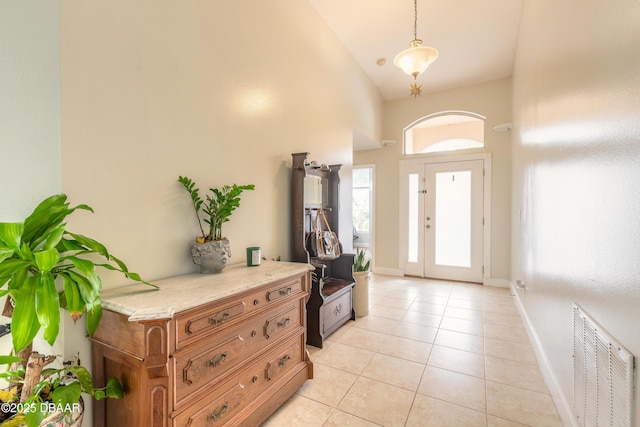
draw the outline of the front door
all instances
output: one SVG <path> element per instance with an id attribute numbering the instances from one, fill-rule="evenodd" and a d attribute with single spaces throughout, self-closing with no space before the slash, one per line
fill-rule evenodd
<path id="1" fill-rule="evenodd" d="M 479 158 L 456 160 L 411 161 L 401 163 L 400 263 L 405 274 L 423 277 L 483 283 L 483 266 L 486 261 L 483 253 L 486 247 L 484 243 L 486 226 L 484 220 L 486 205 L 484 190 L 486 184 L 484 170 L 487 159 Z"/>
<path id="2" fill-rule="evenodd" d="M 424 226 L 425 230 L 424 269 L 424 277 L 482 283 L 483 271 L 483 160 L 425 164 L 424 178 Z"/>

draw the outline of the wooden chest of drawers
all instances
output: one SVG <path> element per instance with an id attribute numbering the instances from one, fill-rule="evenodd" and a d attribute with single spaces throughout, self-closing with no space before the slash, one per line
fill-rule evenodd
<path id="1" fill-rule="evenodd" d="M 294 393 L 312 374 L 312 366 L 305 348 L 306 334 L 306 303 L 310 287 L 309 265 L 294 263 L 268 262 L 258 267 L 231 266 L 218 275 L 187 275 L 155 282 L 162 288 L 156 292 L 137 285 L 103 292 L 104 317 L 92 341 L 94 378 L 97 384 L 104 384 L 110 375 L 119 378 L 125 389 L 125 398 L 121 400 L 108 399 L 94 403 L 94 427 L 115 426 L 183 427 L 235 425 L 257 426 Z"/>

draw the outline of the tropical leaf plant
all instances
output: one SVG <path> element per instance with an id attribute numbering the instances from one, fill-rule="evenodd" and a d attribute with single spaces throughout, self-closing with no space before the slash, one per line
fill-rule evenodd
<path id="1" fill-rule="evenodd" d="M 121 260 L 110 254 L 105 246 L 94 239 L 67 231 L 65 222 L 68 216 L 78 209 L 94 212 L 88 205 L 69 206 L 66 194 L 50 196 L 39 204 L 30 216 L 20 223 L 0 222 L 0 296 L 9 295 L 15 304 L 11 325 L 14 351 L 19 351 L 31 343 L 42 327 L 44 339 L 51 345 L 56 341 L 60 325 L 60 308 L 66 308 L 72 318 L 76 322 L 85 312 L 87 332 L 91 335 L 95 332 L 102 315 L 100 295 L 103 286 L 97 271 L 98 267 L 121 272 L 125 277 L 152 286 L 156 286 L 144 281 L 136 272 L 131 272 Z M 62 279 L 62 289 L 58 291 L 56 278 Z M 96 256 L 106 262 L 93 262 Z"/>
<path id="2" fill-rule="evenodd" d="M 94 211 L 84 203 L 71 208 L 64 193 L 44 199 L 23 222 L 0 222 L 0 296 L 6 296 L 12 307 L 9 311 L 11 318 L 11 329 L 13 349 L 16 355 L 20 356 L 20 366 L 12 365 L 11 371 L 21 373 L 17 380 L 21 388 L 23 383 L 38 383 L 42 367 L 32 375 L 27 364 L 36 334 L 42 329 L 44 340 L 52 346 L 58 337 L 61 319 L 61 308 L 66 309 L 75 323 L 84 313 L 86 329 L 91 336 L 96 330 L 102 316 L 101 298 L 102 283 L 98 272 L 100 268 L 119 272 L 129 279 L 157 288 L 158 287 L 142 279 L 139 274 L 129 270 L 125 263 L 111 254 L 104 245 L 94 239 L 67 231 L 67 218 L 77 210 Z M 86 377 L 81 366 L 66 370 L 65 375 L 75 374 L 79 378 Z M 37 424 L 30 414 L 23 414 L 29 427 Z M 11 356 L 3 356 L 0 361 L 10 360 Z M 36 397 L 21 397 L 22 402 Z M 96 397 L 101 397 L 99 393 L 89 393 Z"/>
<path id="3" fill-rule="evenodd" d="M 240 195 L 244 190 L 255 190 L 255 185 L 251 184 L 247 185 L 225 185 L 219 188 L 210 188 L 211 194 L 205 195 L 206 199 L 206 203 L 199 195 L 199 191 L 194 181 L 187 177 L 179 176 L 178 180 L 190 194 L 200 230 L 202 234 L 196 239 L 199 243 L 215 240 L 222 240 L 222 225 L 231 220 L 229 218 L 235 209 L 239 207 L 240 203 Z M 209 232 L 206 234 L 202 225 L 202 221 L 209 225 Z M 204 213 L 204 218 L 201 220 L 200 212 Z"/>

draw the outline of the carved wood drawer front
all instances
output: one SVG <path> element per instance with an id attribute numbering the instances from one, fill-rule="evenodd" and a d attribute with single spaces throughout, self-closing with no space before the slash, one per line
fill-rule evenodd
<path id="1" fill-rule="evenodd" d="M 220 426 L 225 424 L 228 420 L 234 416 L 240 406 L 245 400 L 245 388 L 243 384 L 237 382 L 229 389 L 217 398 L 215 398 L 208 404 L 196 412 L 191 414 L 187 413 L 177 416 L 174 421 L 173 426 L 203 427 Z"/>
<path id="2" fill-rule="evenodd" d="M 210 310 L 193 314 L 182 318 L 177 318 L 178 330 L 178 342 L 181 343 L 183 341 L 218 329 L 223 325 L 239 317 L 245 313 L 246 309 L 246 305 L 244 301 L 239 301 L 223 307 L 216 307 Z"/>
<path id="3" fill-rule="evenodd" d="M 186 360 L 185 364 L 181 366 L 182 380 L 179 384 L 178 391 L 178 396 L 180 396 L 180 390 L 189 389 L 189 385 L 197 387 L 200 383 L 218 375 L 237 363 L 244 352 L 244 339 L 237 335 L 218 346 L 206 348 L 206 350 L 199 354 Z"/>
<path id="4" fill-rule="evenodd" d="M 175 353 L 174 358 L 175 368 L 176 406 L 180 406 L 189 396 L 193 391 L 218 381 L 219 377 L 235 367 L 266 347 L 269 343 L 301 326 L 302 321 L 300 312 L 302 301 L 298 300 L 288 305 L 280 307 L 278 314 L 274 316 L 273 312 L 265 312 L 237 325 L 227 329 L 218 334 L 205 338 L 198 346 L 194 346 Z"/>
<path id="5" fill-rule="evenodd" d="M 198 339 L 202 336 L 223 328 L 226 324 L 234 322 L 240 318 L 264 307 L 277 303 L 284 302 L 286 298 L 293 299 L 302 295 L 304 291 L 302 277 L 280 282 L 276 285 L 265 290 L 257 291 L 247 295 L 239 301 L 229 304 L 216 306 L 207 310 L 176 317 L 177 333 L 177 348 L 183 347 L 194 339 Z"/>
<path id="6" fill-rule="evenodd" d="M 291 295 L 297 294 L 303 291 L 302 282 L 300 278 L 280 284 L 276 287 L 269 290 L 266 294 L 266 301 L 269 302 L 277 301 L 278 300 Z"/>
<path id="7" fill-rule="evenodd" d="M 324 317 L 323 332 L 331 329 L 334 325 L 342 320 L 347 316 L 351 316 L 352 304 L 352 293 L 349 291 L 323 307 L 324 313 Z"/>
<path id="8" fill-rule="evenodd" d="M 306 363 L 303 359 L 304 334 L 299 334 L 285 341 L 248 363 L 247 368 L 233 375 L 221 383 L 211 384 L 204 388 L 195 395 L 191 405 L 180 411 L 173 421 L 173 427 L 198 427 L 223 425 L 228 422 L 232 425 L 237 425 L 237 419 L 232 419 L 249 405 L 253 404 L 262 394 L 271 387 L 278 387 L 282 384 L 277 381 L 283 378 L 294 368 L 301 369 L 301 363 L 306 370 Z M 220 395 L 223 390 L 223 397 L 210 399 Z"/>
<path id="9" fill-rule="evenodd" d="M 290 369 L 294 366 L 301 360 L 300 355 L 301 357 L 300 345 L 296 343 L 280 354 L 268 362 L 265 371 L 265 378 L 268 382 L 279 378 L 282 374 Z"/>
<path id="10" fill-rule="evenodd" d="M 292 306 L 275 316 L 269 318 L 264 325 L 264 337 L 269 340 L 271 340 L 301 325 L 300 309 L 296 306 Z"/>

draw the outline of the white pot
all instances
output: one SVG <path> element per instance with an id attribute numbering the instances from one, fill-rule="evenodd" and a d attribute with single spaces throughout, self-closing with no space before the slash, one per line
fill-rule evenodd
<path id="1" fill-rule="evenodd" d="M 363 317 L 368 315 L 369 307 L 369 286 L 370 274 L 369 270 L 364 272 L 354 272 L 353 274 L 356 284 L 354 288 L 353 301 L 355 311 L 357 317 Z"/>

